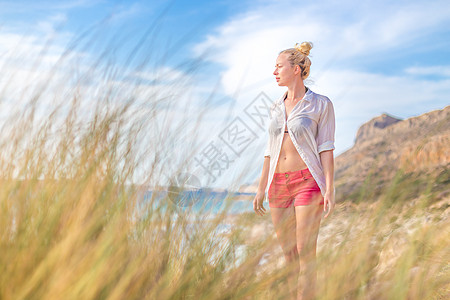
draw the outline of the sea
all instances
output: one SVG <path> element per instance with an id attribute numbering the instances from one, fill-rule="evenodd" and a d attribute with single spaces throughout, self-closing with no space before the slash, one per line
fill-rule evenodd
<path id="1" fill-rule="evenodd" d="M 221 213 L 226 209 L 228 214 L 233 215 L 245 212 L 253 212 L 253 206 L 252 201 L 256 194 L 255 193 L 251 193 L 224 191 L 215 191 L 211 189 L 202 188 L 195 190 L 179 191 L 175 190 L 155 191 L 148 191 L 144 194 L 143 199 L 144 203 L 151 200 L 153 201 L 154 205 L 175 205 L 180 210 L 189 210 L 190 212 L 214 214 Z"/>
<path id="2" fill-rule="evenodd" d="M 223 191 L 218 191 L 207 188 L 201 188 L 199 189 L 182 191 L 173 189 L 153 191 L 151 190 L 146 191 L 140 198 L 135 209 L 135 217 L 142 219 L 146 219 L 152 216 L 155 211 L 165 214 L 169 208 L 173 221 L 181 215 L 192 221 L 188 223 L 196 224 L 196 219 L 209 220 L 213 219 L 219 214 L 224 218 L 222 223 L 217 226 L 217 233 L 225 233 L 231 230 L 232 225 L 228 220 L 234 219 L 226 217 L 232 217 L 243 213 L 254 212 L 252 202 L 256 194 L 250 193 Z"/>

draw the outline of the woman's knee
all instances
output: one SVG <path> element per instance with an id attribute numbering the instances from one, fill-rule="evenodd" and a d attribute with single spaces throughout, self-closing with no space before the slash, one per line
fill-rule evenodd
<path id="1" fill-rule="evenodd" d="M 284 253 L 286 260 L 287 261 L 289 262 L 294 261 L 298 259 L 298 255 L 297 248 L 295 245 L 292 247 L 291 247 L 284 249 Z"/>
<path id="2" fill-rule="evenodd" d="M 303 259 L 310 259 L 315 258 L 316 252 L 316 241 L 314 240 L 307 241 L 299 240 L 301 241 L 297 241 L 297 252 L 300 258 Z"/>

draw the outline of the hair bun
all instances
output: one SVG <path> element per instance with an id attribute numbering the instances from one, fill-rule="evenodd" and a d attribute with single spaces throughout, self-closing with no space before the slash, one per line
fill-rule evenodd
<path id="1" fill-rule="evenodd" d="M 305 41 L 300 44 L 296 43 L 295 47 L 298 51 L 307 56 L 309 55 L 310 51 L 311 50 L 313 46 L 312 42 L 307 42 Z"/>

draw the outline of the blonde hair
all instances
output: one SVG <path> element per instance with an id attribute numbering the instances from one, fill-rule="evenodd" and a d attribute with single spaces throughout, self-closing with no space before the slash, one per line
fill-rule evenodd
<path id="1" fill-rule="evenodd" d="M 299 65 L 301 69 L 301 75 L 302 79 L 306 79 L 310 74 L 310 70 L 311 62 L 308 56 L 313 46 L 312 42 L 303 42 L 300 44 L 296 44 L 294 48 L 290 48 L 282 51 L 278 54 L 287 54 L 288 56 L 287 58 L 291 65 L 292 66 Z"/>

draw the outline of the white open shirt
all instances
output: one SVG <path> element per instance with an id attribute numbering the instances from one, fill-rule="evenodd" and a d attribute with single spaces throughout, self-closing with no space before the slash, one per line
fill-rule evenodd
<path id="1" fill-rule="evenodd" d="M 270 156 L 270 165 L 268 179 L 268 183 L 265 190 L 266 198 L 266 202 L 268 202 L 268 191 L 273 178 L 280 153 L 286 124 L 288 129 L 289 135 L 296 149 L 308 168 L 320 188 L 322 195 L 326 193 L 326 182 L 324 172 L 320 160 L 319 152 L 335 149 L 334 145 L 335 125 L 335 118 L 333 105 L 328 97 L 314 93 L 309 87 L 302 100 L 297 103 L 290 113 L 286 122 L 286 112 L 284 101 L 287 95 L 287 90 L 282 97 L 271 105 L 270 112 L 270 118 L 268 127 L 269 137 L 264 156 Z"/>

